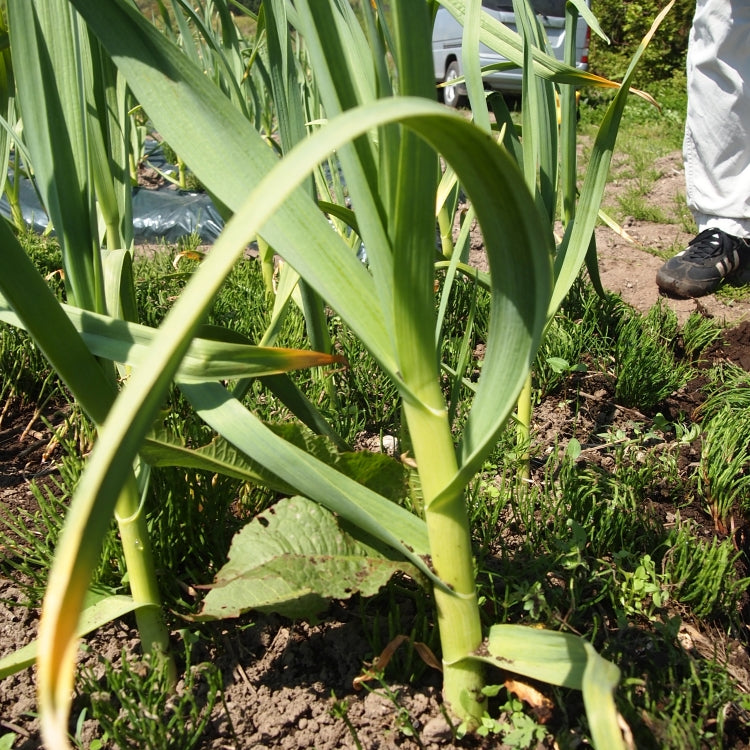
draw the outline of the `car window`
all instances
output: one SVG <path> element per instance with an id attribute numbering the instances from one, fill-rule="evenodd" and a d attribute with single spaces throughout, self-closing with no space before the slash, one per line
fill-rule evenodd
<path id="1" fill-rule="evenodd" d="M 564 17 L 566 0 L 532 0 L 532 6 L 535 12 L 544 16 Z M 489 10 L 500 11 L 513 11 L 512 0 L 482 0 L 482 5 Z"/>
<path id="2" fill-rule="evenodd" d="M 565 16 L 565 0 L 532 0 L 532 5 L 537 13 L 544 16 L 563 17 Z"/>

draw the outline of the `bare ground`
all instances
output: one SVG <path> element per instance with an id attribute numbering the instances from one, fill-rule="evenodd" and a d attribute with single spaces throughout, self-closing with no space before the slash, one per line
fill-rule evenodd
<path id="1" fill-rule="evenodd" d="M 679 197 L 685 193 L 682 159 L 679 151 L 657 159 L 653 166 L 660 174 L 644 201 L 649 205 L 661 208 L 670 223 L 640 221 L 631 217 L 625 219 L 622 226 L 630 239 L 624 238 L 608 227 L 602 226 L 596 230 L 597 247 L 602 283 L 605 289 L 621 295 L 626 302 L 642 312 L 647 312 L 661 296 L 682 323 L 695 310 L 723 324 L 731 325 L 748 319 L 750 315 L 750 299 L 732 301 L 722 296 L 710 295 L 699 300 L 669 298 L 661 295 L 655 283 L 656 272 L 666 257 L 683 248 L 693 236 L 682 227 L 678 213 Z M 612 201 L 625 186 L 624 182 L 613 181 L 608 187 L 606 201 Z M 750 269 L 746 269 L 730 282 L 740 285 L 750 280 Z"/>

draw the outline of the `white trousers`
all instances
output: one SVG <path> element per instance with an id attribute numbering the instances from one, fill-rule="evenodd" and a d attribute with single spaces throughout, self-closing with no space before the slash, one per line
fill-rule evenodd
<path id="1" fill-rule="evenodd" d="M 687 60 L 688 105 L 684 145 L 687 202 L 701 231 L 709 227 L 716 227 L 732 235 L 750 238 L 750 0 L 698 0 L 689 40 Z"/>

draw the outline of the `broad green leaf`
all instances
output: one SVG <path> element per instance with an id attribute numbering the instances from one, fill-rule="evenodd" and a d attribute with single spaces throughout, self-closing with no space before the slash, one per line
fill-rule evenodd
<path id="1" fill-rule="evenodd" d="M 92 594 L 89 598 L 89 603 L 82 611 L 77 633 L 78 637 L 82 637 L 110 622 L 119 618 L 136 609 L 136 605 L 131 597 L 123 595 L 108 595 L 103 597 L 97 594 Z M 16 673 L 33 665 L 38 653 L 38 641 L 35 640 L 14 652 L 0 659 L 0 679 Z"/>
<path id="2" fill-rule="evenodd" d="M 85 116 L 87 102 L 83 82 L 91 79 L 91 63 L 86 30 L 67 0 L 8 0 L 11 52 L 13 59 L 25 61 L 14 68 L 17 82 L 18 100 L 24 125 L 24 138 L 31 154 L 37 185 L 62 246 L 67 287 L 73 300 L 83 308 L 104 311 L 97 227 L 92 187 L 89 177 L 90 164 Z"/>
<path id="3" fill-rule="evenodd" d="M 368 451 L 353 451 L 339 454 L 335 465 L 342 473 L 380 495 L 385 497 L 394 502 L 402 502 L 405 496 L 407 487 L 407 476 L 404 464 L 382 453 L 372 453 Z"/>
<path id="4" fill-rule="evenodd" d="M 588 642 L 577 636 L 571 634 L 517 625 L 496 625 L 491 628 L 486 644 L 486 650 L 472 657 L 505 670 L 528 678 L 583 691 L 583 696 L 594 744 L 600 750 L 624 750 L 625 746 L 619 726 L 618 715 L 612 694 L 619 680 L 620 672 L 615 665 L 602 658 Z"/>
<path id="5" fill-rule="evenodd" d="M 317 504 L 300 496 L 280 501 L 252 521 L 234 537 L 229 554 L 229 560 L 220 570 L 203 603 L 200 618 L 218 618 L 235 617 L 250 609 L 275 612 L 291 618 L 313 617 L 322 611 L 330 599 L 345 599 L 357 593 L 367 596 L 375 594 L 398 571 L 416 572 L 410 565 L 385 558 L 372 548 L 357 541 L 340 528 L 334 515 Z"/>
<path id="6" fill-rule="evenodd" d="M 627 101 L 628 89 L 641 56 L 665 16 L 674 4 L 672 0 L 657 17 L 633 57 L 620 89 L 609 106 L 597 133 L 581 191 L 580 198 L 575 218 L 568 226 L 555 260 L 555 285 L 548 309 L 548 318 L 553 316 L 567 295 L 579 272 L 590 246 L 606 184 L 620 121 Z"/>
<path id="7" fill-rule="evenodd" d="M 182 380 L 199 382 L 246 377 L 268 376 L 293 370 L 332 364 L 345 364 L 346 360 L 341 356 L 309 351 L 257 346 L 218 339 L 194 338 L 177 373 Z M 119 319 L 93 313 L 63 304 L 61 308 L 65 311 L 93 355 L 136 368 L 141 365 L 157 333 L 157 329 Z M 0 320 L 25 328 L 23 320 L 13 312 L 4 296 L 0 291 Z M 218 335 L 222 330 L 213 328 Z"/>
<path id="8" fill-rule="evenodd" d="M 353 451 L 337 449 L 329 438 L 321 435 L 314 434 L 295 423 L 267 424 L 266 426 L 274 433 L 289 443 L 373 491 L 395 502 L 403 501 L 406 489 L 406 468 L 401 462 L 385 454 L 362 450 Z"/>
<path id="9" fill-rule="evenodd" d="M 70 0 L 90 26 L 127 80 L 129 86 L 163 137 L 185 161 L 198 178 L 219 201 L 235 212 L 239 209 L 250 192 L 278 161 L 273 151 L 244 115 L 187 57 L 125 0 Z M 348 310 L 348 321 L 355 333 L 369 339 L 372 352 L 388 371 L 395 371 L 393 352 L 372 278 L 348 245 L 334 233 L 306 190 L 285 191 L 286 200 L 278 205 L 277 214 L 267 216 L 260 235 L 337 311 Z M 305 247 L 305 252 L 292 255 L 291 249 Z"/>
<path id="10" fill-rule="evenodd" d="M 565 372 L 570 369 L 570 363 L 563 358 L 559 357 L 549 357 L 546 361 L 549 367 L 556 373 L 561 373 Z"/>
<path id="11" fill-rule="evenodd" d="M 332 468 L 303 449 L 288 442 L 274 433 L 218 384 L 181 384 L 181 390 L 204 421 L 238 449 L 286 482 L 327 508 L 399 552 L 434 579 L 434 575 L 419 557 L 430 553 L 424 522 L 404 509 Z"/>

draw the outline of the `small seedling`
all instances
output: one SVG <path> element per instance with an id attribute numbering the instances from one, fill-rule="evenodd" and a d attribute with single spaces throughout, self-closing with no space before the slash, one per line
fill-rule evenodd
<path id="1" fill-rule="evenodd" d="M 334 702 L 330 709 L 330 713 L 332 717 L 342 720 L 348 729 L 357 750 L 363 750 L 363 746 L 359 738 L 357 730 L 348 715 L 349 707 L 349 702 L 345 699 L 339 700 L 332 689 L 331 696 Z"/>
<path id="2" fill-rule="evenodd" d="M 678 444 L 685 445 L 689 445 L 701 436 L 701 425 L 698 423 L 687 423 L 679 421 L 672 422 L 667 419 L 663 414 L 659 412 L 654 416 L 653 421 L 654 427 L 658 430 L 664 433 L 674 433 L 675 440 Z"/>
<path id="3" fill-rule="evenodd" d="M 395 722 L 400 734 L 410 738 L 416 743 L 419 748 L 424 748 L 417 729 L 410 715 L 407 707 L 403 705 L 399 699 L 399 692 L 395 690 L 384 680 L 382 672 L 377 672 L 372 676 L 376 679 L 380 686 L 378 694 L 388 699 L 393 705 L 395 709 Z M 366 681 L 363 685 L 368 692 L 374 692 L 376 688 L 372 688 Z"/>
<path id="4" fill-rule="evenodd" d="M 189 750 L 197 746 L 208 724 L 212 710 L 221 697 L 222 686 L 220 670 L 212 663 L 190 664 L 192 635 L 185 633 L 185 668 L 183 681 L 176 691 L 169 670 L 162 660 L 145 658 L 141 661 L 132 661 L 124 650 L 119 666 L 100 658 L 101 678 L 91 666 L 82 670 L 81 685 L 91 700 L 91 714 L 99 723 L 105 735 L 120 748 L 152 748 L 156 750 L 170 750 L 178 747 L 182 750 Z"/>
<path id="5" fill-rule="evenodd" d="M 619 579 L 616 583 L 619 601 L 615 604 L 622 627 L 626 626 L 626 618 L 635 615 L 643 616 L 650 620 L 656 620 L 657 612 L 665 605 L 669 598 L 660 576 L 657 572 L 654 561 L 650 555 L 643 555 L 637 562 L 635 570 L 630 571 L 626 569 L 633 564 L 632 554 L 626 551 L 622 551 L 612 556 L 616 564 L 613 570 L 615 577 Z"/>
<path id="6" fill-rule="evenodd" d="M 507 701 L 498 707 L 498 719 L 485 713 L 482 719 L 482 723 L 476 733 L 483 737 L 497 735 L 502 742 L 503 747 L 525 750 L 542 742 L 548 737 L 548 730 L 525 712 L 523 702 L 517 698 L 509 694 Z M 504 687 L 496 685 L 487 685 L 483 692 L 489 697 L 495 697 Z M 461 733 L 461 727 L 459 727 L 459 737 Z"/>

